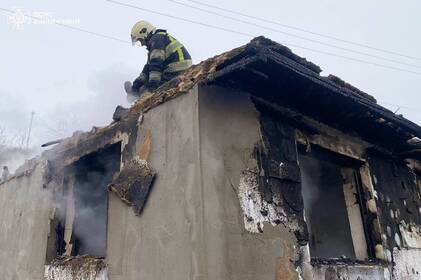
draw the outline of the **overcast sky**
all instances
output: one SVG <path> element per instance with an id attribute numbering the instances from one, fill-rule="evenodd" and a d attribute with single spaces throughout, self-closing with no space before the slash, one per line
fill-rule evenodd
<path id="1" fill-rule="evenodd" d="M 2 0 L 0 7 L 22 12 L 37 17 L 47 14 L 55 20 L 64 22 L 77 27 L 128 41 L 125 43 L 111 40 L 48 23 L 36 24 L 30 20 L 22 25 L 17 25 L 19 12 L 14 15 L 0 11 L 0 126 L 5 127 L 11 138 L 19 138 L 27 129 L 31 111 L 35 112 L 32 144 L 37 145 L 43 142 L 66 136 L 76 129 L 86 130 L 95 125 L 109 124 L 115 105 L 125 104 L 124 81 L 134 79 L 139 73 L 146 59 L 146 49 L 129 45 L 130 29 L 137 20 L 145 19 L 168 31 L 185 44 L 192 55 L 195 63 L 248 42 L 251 38 L 158 15 L 114 4 L 103 0 L 81 1 L 60 1 L 46 0 L 30 1 Z M 305 1 L 300 0 L 290 1 L 273 0 L 259 1 L 226 1 L 197 0 L 199 1 L 315 32 L 337 37 L 351 41 L 421 58 L 421 40 L 419 34 L 421 23 L 421 2 L 417 0 L 398 1 L 384 0 L 337 1 L 333 0 Z M 296 47 L 290 47 L 294 52 L 321 66 L 324 75 L 334 74 L 375 97 L 381 103 L 394 111 L 401 107 L 398 112 L 421 125 L 421 75 L 387 69 L 327 55 Z M 263 35 L 286 45 L 292 44 L 421 73 L 421 60 L 411 59 L 367 49 L 258 21 L 252 22 L 271 28 L 397 61 L 418 66 L 409 66 L 349 52 L 295 38 L 276 32 L 233 21 L 188 8 L 167 0 L 146 1 L 118 0 L 148 9 L 188 19 L 256 35 Z M 176 0 L 193 6 L 188 0 Z M 253 21 L 248 18 L 241 18 L 246 21 Z"/>

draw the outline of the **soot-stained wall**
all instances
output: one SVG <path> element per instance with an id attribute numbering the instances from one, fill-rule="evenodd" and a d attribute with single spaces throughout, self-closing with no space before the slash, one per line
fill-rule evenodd
<path id="1" fill-rule="evenodd" d="M 307 244 L 308 240 L 308 232 L 304 220 L 304 216 L 303 212 L 304 208 L 301 192 L 301 183 L 300 170 L 298 164 L 297 144 L 296 146 L 294 127 L 282 121 L 276 111 L 270 109 L 259 104 L 255 104 L 260 124 L 261 142 L 257 143 L 254 155 L 257 161 L 259 173 L 259 187 L 264 199 L 267 203 L 275 205 L 280 211 L 285 211 L 288 222 L 295 224 L 293 231 L 297 239 L 300 244 Z"/>
<path id="2" fill-rule="evenodd" d="M 370 144 L 365 142 L 366 147 L 358 157 L 364 167 L 359 170 L 367 170 L 372 178 L 373 192 L 366 185 L 371 178 L 365 178 L 361 191 L 363 200 L 360 206 L 366 228 L 367 248 L 370 253 L 368 259 L 360 261 L 350 260 L 342 262 L 341 259 L 321 261 L 310 252 L 311 258 L 316 257 L 313 267 L 303 273 L 304 279 L 334 279 L 342 277 L 354 279 L 399 279 L 404 276 L 410 279 L 417 279 L 420 268 L 407 261 L 421 249 L 418 240 L 421 236 L 419 228 L 420 222 L 420 194 L 417 186 L 414 171 L 409 168 L 404 160 L 397 160 L 378 152 L 374 152 Z M 255 156 L 259 165 L 258 187 L 260 193 L 267 203 L 280 207 L 287 215 L 287 220 L 295 219 L 299 226 L 295 229 L 291 227 L 300 243 L 306 247 L 308 241 L 307 226 L 302 217 L 301 181 L 294 175 L 303 172 L 296 163 L 297 148 L 294 136 L 294 131 L 303 129 L 308 131 L 313 135 L 322 134 L 326 131 L 317 131 L 320 126 L 314 127 L 312 123 L 301 123 L 296 119 L 290 119 L 281 107 L 269 106 L 255 99 L 263 141 L 257 147 L 257 152 Z M 337 144 L 328 145 L 332 152 L 341 151 L 341 141 L 348 142 L 341 133 L 337 133 Z M 295 264 L 303 269 L 306 260 L 305 252 Z M 406 243 L 414 244 L 412 250 L 406 250 Z M 319 278 L 322 273 L 325 278 Z M 360 147 L 361 141 L 356 146 Z"/>
<path id="3" fill-rule="evenodd" d="M 199 94 L 200 160 L 203 184 L 205 228 L 205 237 L 207 248 L 207 263 L 208 279 L 259 279 L 263 280 L 284 279 L 297 279 L 297 273 L 294 266 L 296 237 L 288 227 L 289 221 L 285 220 L 286 216 L 276 204 L 279 200 L 279 190 L 273 189 L 259 189 L 259 165 L 256 159 L 257 147 L 263 148 L 258 114 L 247 93 L 218 87 L 202 87 Z M 284 138 L 285 142 L 292 140 L 289 138 Z"/>
<path id="4" fill-rule="evenodd" d="M 399 248 L 403 247 L 399 226 L 403 220 L 407 224 L 412 224 L 421 225 L 421 203 L 419 189 L 416 183 L 416 177 L 414 171 L 408 167 L 406 163 L 401 160 L 397 160 L 377 152 L 371 152 L 369 155 L 369 162 L 370 170 L 375 189 L 377 193 L 377 203 L 380 217 L 380 221 L 384 232 L 387 236 L 387 243 L 388 249 L 392 252 L 395 247 Z"/>

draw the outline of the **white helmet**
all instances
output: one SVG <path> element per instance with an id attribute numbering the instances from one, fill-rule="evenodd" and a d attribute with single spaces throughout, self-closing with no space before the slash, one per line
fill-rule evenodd
<path id="1" fill-rule="evenodd" d="M 145 45 L 146 43 L 146 39 L 149 35 L 151 33 L 155 31 L 156 29 L 153 25 L 146 21 L 139 21 L 132 27 L 131 34 L 131 40 L 133 45 L 138 41 L 140 41 L 141 45 Z"/>

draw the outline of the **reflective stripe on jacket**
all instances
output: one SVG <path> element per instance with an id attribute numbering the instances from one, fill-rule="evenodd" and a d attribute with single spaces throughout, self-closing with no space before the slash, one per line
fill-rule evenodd
<path id="1" fill-rule="evenodd" d="M 147 39 L 148 61 L 140 76 L 145 83 L 150 82 L 158 83 L 162 81 L 162 76 L 166 74 L 176 74 L 189 68 L 192 64 L 191 56 L 183 45 L 164 30 L 157 30 Z"/>

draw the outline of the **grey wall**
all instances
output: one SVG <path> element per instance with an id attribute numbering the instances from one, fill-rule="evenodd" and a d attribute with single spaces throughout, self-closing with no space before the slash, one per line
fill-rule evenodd
<path id="1" fill-rule="evenodd" d="M 132 209 L 124 204 L 111 193 L 109 203 L 108 238 L 107 258 L 110 265 L 109 276 L 111 280 L 164 279 L 184 280 L 189 279 L 204 279 L 204 258 L 203 227 L 201 183 L 200 179 L 197 93 L 195 89 L 192 92 L 158 106 L 146 113 L 138 134 L 139 138 L 139 147 L 148 129 L 152 134 L 152 144 L 149 162 L 157 172 L 157 177 L 141 217 L 135 216 Z"/>
<path id="2" fill-rule="evenodd" d="M 295 279 L 297 276 L 290 260 L 294 258 L 293 253 L 293 246 L 295 242 L 293 235 L 280 225 L 276 227 L 268 224 L 263 227 L 263 233 L 251 233 L 245 230 L 243 213 L 240 207 L 237 189 L 239 185 L 241 172 L 249 168 L 255 167 L 255 162 L 250 160 L 255 145 L 260 139 L 260 127 L 256 110 L 249 98 L 248 94 L 218 87 L 203 87 L 199 96 L 199 100 L 201 164 L 204 198 L 205 237 L 207 248 L 207 257 L 208 279 L 243 279 L 252 280 Z"/>
<path id="3" fill-rule="evenodd" d="M 148 131 L 152 132 L 152 146 L 149 162 L 157 172 L 157 178 L 141 217 L 134 216 L 133 210 L 111 193 L 109 199 L 107 241 L 107 261 L 109 265 L 109 280 L 162 279 L 263 279 L 272 279 L 277 275 L 294 275 L 289 259 L 292 254 L 292 235 L 280 226 L 274 227 L 267 225 L 263 234 L 251 234 L 244 229 L 243 216 L 236 190 L 239 184 L 240 174 L 250 164 L 249 159 L 255 143 L 259 140 L 257 115 L 247 95 L 229 92 L 219 88 L 202 88 L 199 96 L 197 87 L 189 93 L 165 103 L 146 113 L 138 134 L 137 151 L 141 146 Z M 42 188 L 42 169 L 38 167 L 31 176 L 19 178 L 0 186 L 0 217 L 2 225 L 0 232 L 0 273 L 7 279 L 42 279 L 44 268 L 47 238 L 49 233 L 49 217 L 52 206 L 49 202 L 49 192 Z"/>
<path id="4" fill-rule="evenodd" d="M 140 128 L 138 145 L 140 146 L 148 129 L 152 131 L 152 148 L 150 158 L 151 165 L 157 172 L 157 177 L 143 213 L 140 217 L 136 217 L 132 210 L 114 196 L 110 194 L 107 259 L 110 265 L 109 276 L 111 280 L 158 279 L 219 279 L 246 280 L 250 279 L 271 280 L 278 274 L 294 275 L 295 271 L 290 265 L 289 257 L 292 253 L 292 235 L 280 226 L 275 227 L 267 226 L 262 234 L 252 234 L 244 230 L 243 217 L 236 191 L 242 171 L 247 168 L 249 159 L 255 143 L 259 140 L 259 133 L 257 115 L 247 95 L 230 92 L 219 88 L 208 87 L 199 89 L 195 88 L 189 93 L 161 105 L 145 114 L 143 123 Z"/>
<path id="5" fill-rule="evenodd" d="M 139 129 L 135 150 L 139 151 L 150 130 L 152 137 L 150 164 L 157 172 L 157 177 L 141 217 L 135 216 L 132 209 L 111 193 L 109 198 L 107 238 L 107 259 L 110 280 L 166 279 L 193 280 L 248 280 L 299 279 L 293 263 L 297 258 L 296 238 L 282 224 L 274 226 L 265 222 L 262 233 L 253 233 L 246 230 L 243 213 L 238 196 L 241 172 L 256 165 L 251 158 L 254 146 L 260 139 L 258 115 L 247 94 L 216 87 L 206 86 L 196 87 L 188 93 L 165 103 L 147 112 Z M 44 268 L 51 205 L 49 192 L 42 188 L 43 170 L 39 165 L 31 175 L 15 179 L 0 186 L 0 279 L 42 279 Z M 389 279 L 390 272 L 380 267 L 358 266 L 322 267 L 310 269 L 309 279 L 334 279 L 338 274 L 347 279 Z M 398 270 L 393 274 L 397 277 L 404 275 L 408 267 L 419 267 L 408 260 L 418 256 L 418 249 L 396 256 Z"/>
<path id="6" fill-rule="evenodd" d="M 0 279 L 13 280 L 43 279 L 44 269 L 47 239 L 50 227 L 49 220 L 50 211 L 49 192 L 42 188 L 42 177 L 43 169 L 39 165 L 34 171 L 31 176 L 24 176 L 10 181 L 4 184 L 0 185 Z"/>

